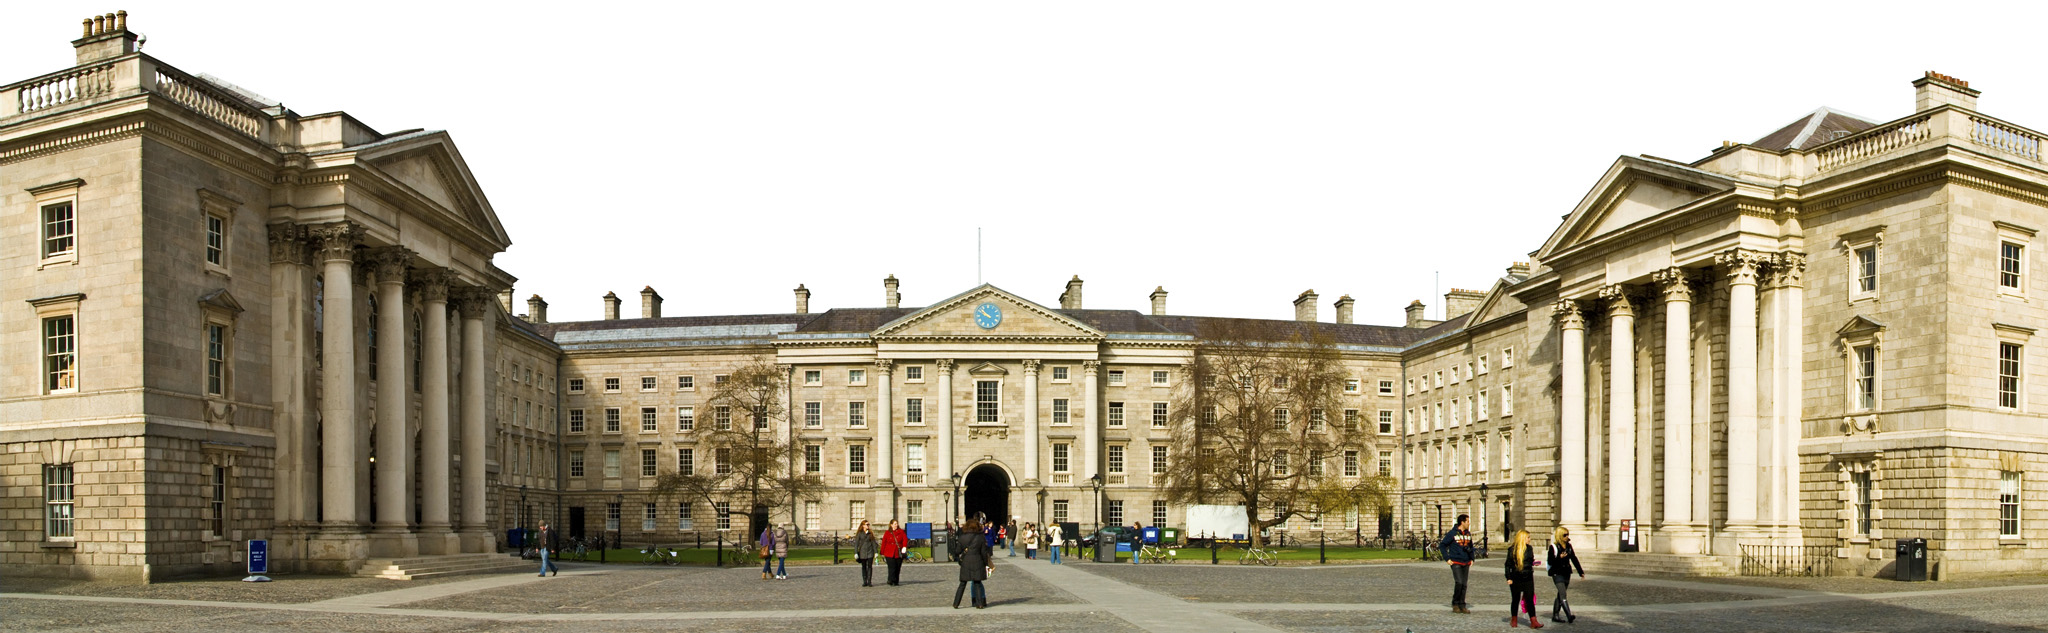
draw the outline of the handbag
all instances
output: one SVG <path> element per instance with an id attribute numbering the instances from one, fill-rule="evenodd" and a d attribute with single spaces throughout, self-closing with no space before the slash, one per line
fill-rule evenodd
<path id="1" fill-rule="evenodd" d="M 767 546 L 761 546 L 759 553 L 759 558 L 766 559 L 771 557 L 771 549 Z"/>

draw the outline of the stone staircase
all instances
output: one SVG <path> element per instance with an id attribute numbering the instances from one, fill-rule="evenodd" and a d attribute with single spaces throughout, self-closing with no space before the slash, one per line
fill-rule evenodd
<path id="1" fill-rule="evenodd" d="M 538 561 L 526 561 L 515 557 L 509 558 L 502 554 L 479 553 L 405 558 L 374 558 L 366 560 L 354 576 L 400 580 L 460 574 L 510 572 L 517 571 L 537 574 Z"/>
<path id="2" fill-rule="evenodd" d="M 1712 556 L 1651 553 L 1590 552 L 1582 550 L 1577 553 L 1588 574 L 1610 574 L 1640 576 L 1715 577 L 1728 577 L 1736 575 L 1736 570 L 1725 564 L 1721 558 Z"/>

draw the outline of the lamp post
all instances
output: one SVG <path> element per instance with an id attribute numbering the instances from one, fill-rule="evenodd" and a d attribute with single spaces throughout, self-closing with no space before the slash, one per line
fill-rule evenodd
<path id="1" fill-rule="evenodd" d="M 892 483 L 891 492 L 892 507 L 891 512 L 891 521 L 900 520 L 899 508 L 900 506 L 900 487 Z"/>
<path id="2" fill-rule="evenodd" d="M 1479 496 L 1478 507 L 1480 515 L 1480 523 L 1479 530 L 1481 542 L 1480 552 L 1482 557 L 1485 557 L 1488 549 L 1488 507 L 1490 503 L 1488 495 L 1488 484 L 1483 482 L 1479 486 Z"/>
<path id="3" fill-rule="evenodd" d="M 528 539 L 527 530 L 527 485 L 523 484 L 520 487 L 520 504 L 518 512 L 518 527 L 521 531 L 522 543 L 522 547 L 531 545 L 525 541 Z"/>
<path id="4" fill-rule="evenodd" d="M 1103 526 L 1104 517 L 1103 504 L 1103 495 L 1104 483 L 1100 474 L 1091 475 L 1090 481 L 1095 494 L 1095 506 L 1097 510 L 1097 524 L 1098 532 Z"/>
<path id="5" fill-rule="evenodd" d="M 1036 494 L 1037 506 L 1037 524 L 1043 531 L 1045 524 L 1045 503 L 1048 493 L 1042 486 Z"/>
<path id="6" fill-rule="evenodd" d="M 1435 504 L 1436 510 L 1436 529 L 1441 530 L 1449 530 L 1444 526 L 1443 519 L 1443 507 L 1441 502 Z"/>
<path id="7" fill-rule="evenodd" d="M 960 493 L 962 478 L 958 472 L 954 472 L 950 477 L 953 488 L 952 498 L 953 502 L 952 514 L 954 519 L 959 520 L 964 518 L 961 515 L 961 497 Z"/>
<path id="8" fill-rule="evenodd" d="M 612 544 L 617 547 L 622 539 L 623 523 L 623 494 L 615 494 L 614 506 L 618 508 L 618 522 L 614 528 L 615 533 L 613 536 Z"/>

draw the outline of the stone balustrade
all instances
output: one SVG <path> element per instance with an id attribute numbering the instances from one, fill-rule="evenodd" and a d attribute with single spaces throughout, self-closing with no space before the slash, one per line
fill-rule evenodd
<path id="1" fill-rule="evenodd" d="M 0 121 L 19 116 L 32 115 L 63 106 L 106 99 L 116 99 L 144 93 L 154 94 L 256 140 L 267 142 L 271 136 L 271 115 L 260 106 L 143 54 L 132 53 L 105 62 L 68 69 L 0 87 Z"/>

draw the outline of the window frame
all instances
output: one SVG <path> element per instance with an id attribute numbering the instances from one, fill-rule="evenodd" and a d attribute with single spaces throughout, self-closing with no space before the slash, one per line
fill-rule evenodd
<path id="1" fill-rule="evenodd" d="M 695 418 L 694 405 L 676 406 L 677 433 L 687 433 L 694 432 L 695 428 Z"/>
<path id="2" fill-rule="evenodd" d="M 579 434 L 587 432 L 587 419 L 584 408 L 573 408 L 568 410 L 568 432 Z"/>
<path id="3" fill-rule="evenodd" d="M 677 375 L 677 391 L 682 391 L 687 392 L 696 390 L 694 375 Z"/>
<path id="4" fill-rule="evenodd" d="M 571 450 L 568 456 L 568 476 L 571 478 L 582 478 L 586 476 L 586 463 L 584 451 L 580 450 Z"/>
<path id="5" fill-rule="evenodd" d="M 925 382 L 923 366 L 912 364 L 904 366 L 905 372 L 905 383 L 921 383 Z"/>
<path id="6" fill-rule="evenodd" d="M 602 381 L 603 392 L 609 394 L 614 394 L 621 393 L 622 387 L 622 379 L 615 377 L 604 377 Z"/>
<path id="7" fill-rule="evenodd" d="M 1153 444 L 1151 447 L 1151 474 L 1157 476 L 1167 475 L 1169 454 L 1168 446 L 1161 444 Z"/>
<path id="8" fill-rule="evenodd" d="M 923 398 L 905 398 L 905 420 L 904 424 L 907 426 L 924 426 Z"/>
<path id="9" fill-rule="evenodd" d="M 1168 370 L 1152 370 L 1150 385 L 1154 387 L 1171 387 L 1171 372 Z"/>
<path id="10" fill-rule="evenodd" d="M 806 387 L 818 387 L 822 386 L 822 370 L 804 370 L 802 377 L 803 380 L 802 385 Z"/>
<path id="11" fill-rule="evenodd" d="M 2009 341 L 1999 341 L 1997 377 L 1997 408 L 2017 411 L 2024 410 L 2024 383 L 2025 369 L 2024 345 Z"/>
<path id="12" fill-rule="evenodd" d="M 659 411 L 657 407 L 641 407 L 640 413 L 641 423 L 640 431 L 643 433 L 658 433 L 660 428 L 659 421 Z"/>
<path id="13" fill-rule="evenodd" d="M 1071 371 L 1070 366 L 1064 365 L 1056 365 L 1051 367 L 1051 381 L 1054 383 L 1067 383 L 1071 382 Z"/>
<path id="14" fill-rule="evenodd" d="M 603 434 L 622 434 L 622 409 L 619 407 L 605 407 L 603 414 Z"/>
<path id="15" fill-rule="evenodd" d="M 209 397 L 224 398 L 232 393 L 233 324 L 208 317 L 202 328 L 203 370 L 202 381 L 203 393 Z"/>
<path id="16" fill-rule="evenodd" d="M 68 310 L 51 310 L 38 305 L 39 373 L 39 387 L 42 395 L 78 394 L 82 378 L 80 346 L 79 315 L 76 302 L 71 302 Z M 58 333 L 52 327 L 63 322 L 65 331 Z M 59 351 L 59 340 L 65 349 Z"/>
<path id="17" fill-rule="evenodd" d="M 1151 409 L 1150 428 L 1157 429 L 1165 429 L 1169 427 L 1170 415 L 1170 408 L 1168 402 L 1153 402 Z"/>
<path id="18" fill-rule="evenodd" d="M 928 468 L 927 462 L 928 456 L 924 442 L 906 442 L 905 447 L 904 469 L 906 474 L 921 474 L 926 472 Z"/>
<path id="19" fill-rule="evenodd" d="M 1111 401 L 1107 403 L 1105 411 L 1105 421 L 1108 428 L 1126 428 L 1125 410 L 1124 401 Z"/>
<path id="20" fill-rule="evenodd" d="M 1114 369 L 1106 371 L 1106 384 L 1109 386 L 1125 386 L 1125 372 L 1121 369 Z"/>
<path id="21" fill-rule="evenodd" d="M 48 542 L 75 542 L 77 522 L 76 471 L 74 463 L 44 464 L 42 483 L 44 502 L 43 541 Z"/>
<path id="22" fill-rule="evenodd" d="M 677 472 L 684 475 L 693 475 L 695 470 L 695 462 L 694 447 L 677 447 Z"/>
<path id="23" fill-rule="evenodd" d="M 649 448 L 642 448 L 640 458 L 640 477 L 645 478 L 657 477 L 659 473 L 658 466 L 658 453 L 657 449 Z"/>
<path id="24" fill-rule="evenodd" d="M 1003 381 L 999 379 L 974 379 L 974 423 L 982 425 L 1003 425 Z M 993 400 L 984 400 L 984 395 L 993 395 Z"/>
<path id="25" fill-rule="evenodd" d="M 640 379 L 640 387 L 639 391 L 642 393 L 650 393 L 658 391 L 658 387 L 659 381 L 657 376 L 642 376 Z"/>
<path id="26" fill-rule="evenodd" d="M 857 429 L 864 429 L 868 427 L 865 401 L 850 401 L 846 403 L 847 407 L 847 422 L 848 428 Z"/>
<path id="27" fill-rule="evenodd" d="M 865 369 L 847 369 L 847 386 L 865 386 L 867 383 L 867 375 Z"/>
<path id="28" fill-rule="evenodd" d="M 847 445 L 846 453 L 847 459 L 847 475 L 865 475 L 868 471 L 867 465 L 868 459 L 868 444 L 855 442 Z"/>
<path id="29" fill-rule="evenodd" d="M 1111 443 L 1105 445 L 1105 473 L 1117 475 L 1126 474 L 1126 460 L 1127 446 L 1123 443 Z"/>
<path id="30" fill-rule="evenodd" d="M 1051 446 L 1050 454 L 1051 458 L 1051 469 L 1054 474 L 1072 474 L 1072 444 L 1067 442 L 1053 442 Z"/>
<path id="31" fill-rule="evenodd" d="M 568 393 L 572 395 L 579 395 L 585 393 L 585 378 L 570 378 L 568 381 Z"/>
<path id="32" fill-rule="evenodd" d="M 802 403 L 803 411 L 803 427 L 809 429 L 819 429 L 823 428 L 822 419 L 822 401 L 806 401 Z"/>
<path id="33" fill-rule="evenodd" d="M 2023 538 L 2024 471 L 2001 470 L 1998 493 L 1998 532 L 2000 540 L 2017 540 Z"/>
<path id="34" fill-rule="evenodd" d="M 1071 426 L 1072 422 L 1071 407 L 1071 401 L 1067 398 L 1054 398 L 1051 403 L 1050 420 L 1050 426 Z"/>

